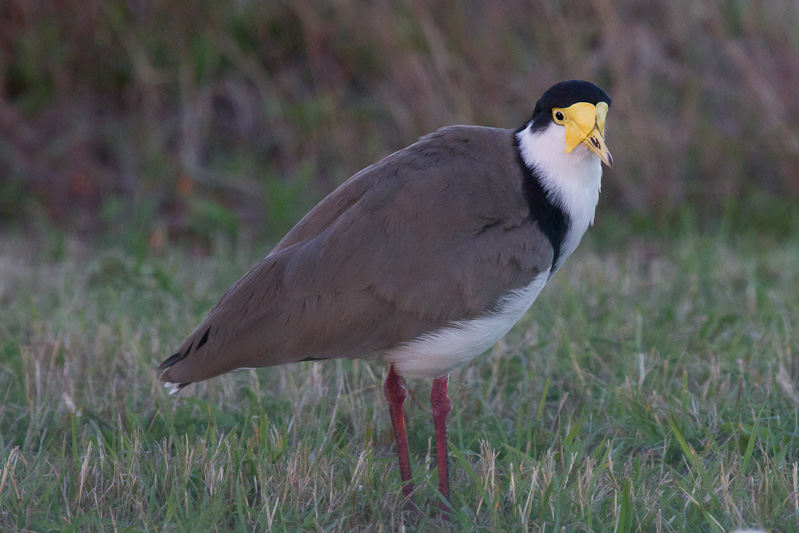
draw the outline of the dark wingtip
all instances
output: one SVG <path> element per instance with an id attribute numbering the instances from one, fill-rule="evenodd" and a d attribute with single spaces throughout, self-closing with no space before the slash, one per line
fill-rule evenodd
<path id="1" fill-rule="evenodd" d="M 204 346 L 205 345 L 208 339 L 210 331 L 211 327 L 207 328 L 203 336 L 197 346 L 198 351 L 202 346 Z"/>
<path id="2" fill-rule="evenodd" d="M 183 353 L 177 352 L 162 362 L 158 369 L 158 370 L 162 371 L 174 365 L 185 358 L 191 353 L 197 338 L 195 336 L 194 339 L 187 349 Z M 211 327 L 208 327 L 199 342 L 196 349 L 198 350 L 207 343 Z"/>
<path id="3" fill-rule="evenodd" d="M 162 371 L 172 366 L 184 358 L 185 356 L 179 353 L 175 353 L 160 364 L 158 368 L 159 371 Z"/>

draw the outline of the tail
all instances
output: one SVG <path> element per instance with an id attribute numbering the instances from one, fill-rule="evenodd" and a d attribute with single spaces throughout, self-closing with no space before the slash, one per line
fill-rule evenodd
<path id="1" fill-rule="evenodd" d="M 162 372 L 159 379 L 164 382 L 164 387 L 170 389 L 169 394 L 172 395 L 189 385 L 192 382 L 178 383 L 172 382 L 165 379 L 166 372 Z M 160 364 L 157 370 L 164 371 L 186 357 L 187 354 L 175 353 Z"/>
<path id="2" fill-rule="evenodd" d="M 245 367 L 264 366 L 256 364 L 246 364 L 238 355 L 243 351 L 238 344 L 243 337 L 246 342 L 246 336 L 239 335 L 223 322 L 220 326 L 217 315 L 211 314 L 192 332 L 180 348 L 172 355 L 162 362 L 158 368 L 160 372 L 159 380 L 165 383 L 165 387 L 171 388 L 170 394 L 173 394 L 193 383 L 202 381 Z M 233 339 L 233 344 L 227 339 Z"/>
<path id="3" fill-rule="evenodd" d="M 177 379 L 179 380 L 173 381 L 174 377 L 170 375 L 169 369 L 189 356 L 193 348 L 195 352 L 201 348 L 207 343 L 211 328 L 210 326 L 205 329 L 201 338 L 197 344 L 196 349 L 194 346 L 197 336 L 197 331 L 189 337 L 180 350 L 172 355 L 161 363 L 157 369 L 162 372 L 159 378 L 163 383 L 165 387 L 170 389 L 170 395 L 174 394 L 194 382 Z"/>

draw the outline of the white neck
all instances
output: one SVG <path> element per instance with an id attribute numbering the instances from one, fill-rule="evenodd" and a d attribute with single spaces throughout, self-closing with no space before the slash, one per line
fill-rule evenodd
<path id="1" fill-rule="evenodd" d="M 525 163 L 541 181 L 541 185 L 550 201 L 561 208 L 569 218 L 569 227 L 561 248 L 561 253 L 553 271 L 560 267 L 567 257 L 574 251 L 588 227 L 593 224 L 595 211 L 601 186 L 602 168 L 600 158 L 581 143 L 570 154 L 565 153 L 565 128 L 552 122 L 547 128 L 532 133 L 529 126 L 517 134 L 521 155 Z"/>

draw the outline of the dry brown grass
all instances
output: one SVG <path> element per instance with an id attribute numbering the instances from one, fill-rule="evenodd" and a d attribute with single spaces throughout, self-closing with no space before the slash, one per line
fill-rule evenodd
<path id="1" fill-rule="evenodd" d="M 736 209 L 759 190 L 795 195 L 799 192 L 799 60 L 799 7 L 792 0 L 757 0 L 749 2 L 634 1 L 562 2 L 336 2 L 326 1 L 165 3 L 88 0 L 58 2 L 7 0 L 0 9 L 0 128 L 4 141 L 0 156 L 0 216 L 15 219 L 43 211 L 52 219 L 76 221 L 78 228 L 102 231 L 129 219 L 132 211 L 145 214 L 135 221 L 145 235 L 213 231 L 244 223 L 274 239 L 317 199 L 352 173 L 438 127 L 459 122 L 515 128 L 527 118 L 537 97 L 552 83 L 565 78 L 586 78 L 605 86 L 614 98 L 609 136 L 618 167 L 607 173 L 604 206 L 666 213 L 688 204 L 700 212 Z"/>

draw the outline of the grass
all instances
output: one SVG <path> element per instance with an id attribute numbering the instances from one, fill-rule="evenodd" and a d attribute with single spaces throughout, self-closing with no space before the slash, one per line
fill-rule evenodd
<path id="1" fill-rule="evenodd" d="M 752 526 L 783 532 L 799 527 L 799 406 L 796 326 L 799 322 L 799 247 L 796 238 L 743 237 L 687 231 L 672 237 L 632 238 L 606 226 L 593 234 L 546 289 L 525 318 L 492 351 L 451 376 L 450 451 L 453 477 L 452 526 L 438 522 L 433 430 L 428 401 L 430 382 L 409 382 L 408 427 L 420 515 L 406 518 L 407 527 L 420 530 L 564 531 L 725 531 Z M 267 251 L 263 246 L 218 239 L 205 257 L 174 249 L 143 257 L 111 248 L 96 248 L 65 239 L 4 236 L 0 248 L 0 529 L 40 531 L 356 530 L 387 531 L 402 528 L 400 486 L 389 419 L 381 391 L 384 367 L 357 360 L 302 364 L 235 374 L 190 387 L 180 398 L 168 397 L 156 379 L 155 365 L 179 343 L 231 282 Z"/>
<path id="2" fill-rule="evenodd" d="M 226 288 L 269 248 L 249 241 L 279 237 L 317 198 L 360 168 L 444 125 L 463 122 L 514 128 L 527 118 L 539 94 L 555 81 L 576 77 L 594 80 L 615 98 L 608 133 L 618 165 L 606 174 L 603 213 L 627 213 L 625 234 L 607 217 L 508 337 L 474 364 L 452 375 L 450 424 L 454 496 L 452 529 L 606 531 L 714 531 L 757 526 L 779 531 L 799 530 L 799 490 L 797 316 L 799 132 L 795 87 L 799 79 L 796 3 L 786 0 L 716 3 L 633 1 L 523 3 L 355 3 L 306 0 L 279 2 L 130 3 L 123 0 L 68 0 L 56 3 L 7 0 L 0 12 L 0 293 L 0 530 L 396 530 L 403 524 L 394 446 L 381 389 L 385 369 L 377 364 L 346 360 L 241 373 L 191 387 L 178 400 L 165 396 L 153 367 L 175 348 Z M 406 518 L 409 528 L 447 530 L 438 517 L 427 382 L 412 382 L 408 414 L 420 516 Z M 710 235 L 694 229 L 717 217 L 729 223 Z M 732 227 L 771 234 L 731 238 Z M 672 236 L 651 234 L 671 227 L 683 228 Z M 94 239 L 88 246 L 68 235 Z"/>

